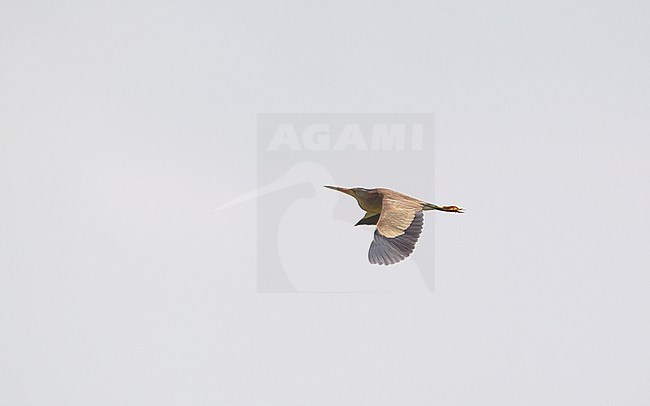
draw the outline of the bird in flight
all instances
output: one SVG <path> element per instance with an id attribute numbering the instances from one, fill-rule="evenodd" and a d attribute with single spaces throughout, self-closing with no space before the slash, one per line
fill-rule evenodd
<path id="1" fill-rule="evenodd" d="M 374 237 L 369 250 L 368 257 L 370 264 L 390 265 L 400 262 L 409 256 L 413 251 L 422 231 L 423 223 L 423 211 L 434 210 L 459 213 L 463 213 L 464 209 L 454 206 L 438 206 L 389 189 L 381 188 L 370 189 L 360 188 L 346 188 L 334 186 L 324 186 L 327 188 L 339 191 L 355 198 L 360 206 L 366 213 L 362 219 L 354 225 L 376 225 Z"/>

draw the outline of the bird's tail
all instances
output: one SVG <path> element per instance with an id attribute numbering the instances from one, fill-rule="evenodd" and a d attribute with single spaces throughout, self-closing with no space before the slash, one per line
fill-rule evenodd
<path id="1" fill-rule="evenodd" d="M 424 211 L 429 210 L 435 210 L 449 212 L 463 213 L 465 209 L 454 206 L 438 206 L 434 204 L 428 203 L 424 203 L 423 205 L 423 209 Z"/>

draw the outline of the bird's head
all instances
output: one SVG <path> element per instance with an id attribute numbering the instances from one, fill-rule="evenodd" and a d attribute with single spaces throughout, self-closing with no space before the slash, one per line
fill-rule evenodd
<path id="1" fill-rule="evenodd" d="M 362 198 L 366 196 L 370 195 L 375 191 L 367 189 L 363 188 L 347 188 L 335 186 L 327 186 L 327 185 L 324 187 L 334 190 L 356 197 Z"/>
<path id="2" fill-rule="evenodd" d="M 345 188 L 344 187 L 332 186 L 325 185 L 324 187 L 329 189 L 336 190 L 338 191 L 352 196 L 353 194 L 353 189 Z"/>
<path id="3" fill-rule="evenodd" d="M 359 203 L 364 202 L 374 201 L 381 198 L 376 189 L 370 189 L 355 187 L 357 188 L 346 188 L 335 186 L 324 186 L 327 188 L 341 192 L 349 195 L 355 198 Z"/>

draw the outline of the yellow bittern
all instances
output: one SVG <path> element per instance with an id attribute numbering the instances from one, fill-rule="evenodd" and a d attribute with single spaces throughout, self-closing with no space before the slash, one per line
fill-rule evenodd
<path id="1" fill-rule="evenodd" d="M 376 225 L 374 237 L 369 250 L 368 257 L 371 264 L 391 265 L 400 262 L 409 256 L 413 251 L 421 233 L 423 225 L 423 211 L 434 210 L 449 212 L 462 213 L 464 209 L 454 206 L 438 206 L 389 189 L 381 188 L 370 189 L 358 188 L 346 188 L 334 186 L 324 186 L 327 188 L 339 191 L 355 198 L 360 206 L 366 213 L 362 219 L 354 225 Z"/>

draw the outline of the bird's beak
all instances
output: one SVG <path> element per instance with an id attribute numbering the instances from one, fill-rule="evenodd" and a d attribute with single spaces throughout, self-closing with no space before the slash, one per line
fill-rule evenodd
<path id="1" fill-rule="evenodd" d="M 352 189 L 349 189 L 341 187 L 333 186 L 329 186 L 325 185 L 324 187 L 328 188 L 329 189 L 336 190 L 341 192 L 352 196 Z"/>

